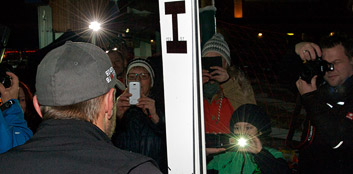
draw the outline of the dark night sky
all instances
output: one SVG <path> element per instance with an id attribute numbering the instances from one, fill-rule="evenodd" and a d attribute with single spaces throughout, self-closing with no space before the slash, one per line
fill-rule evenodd
<path id="1" fill-rule="evenodd" d="M 25 49 L 33 49 L 38 48 L 38 35 L 37 12 L 37 7 L 35 4 L 25 3 L 24 0 L 7 0 L 1 3 L 2 10 L 2 14 L 0 17 L 0 24 L 9 27 L 11 31 L 7 48 Z"/>
<path id="2" fill-rule="evenodd" d="M 295 27 L 299 30 L 305 31 L 316 30 L 327 26 L 344 30 L 350 30 L 353 26 L 353 15 L 352 11 L 348 10 L 347 5 L 348 0 L 311 0 L 287 1 L 290 3 L 283 3 L 284 1 L 262 1 L 260 0 L 256 2 L 252 1 L 243 1 L 244 18 L 241 20 L 235 20 L 232 16 L 233 6 L 227 4 L 232 3 L 233 0 L 216 0 L 217 13 L 217 17 L 220 20 L 243 25 L 259 25 L 264 26 L 268 25 L 279 24 L 278 28 L 286 29 L 285 27 L 291 28 Z M 8 48 L 25 49 L 33 49 L 38 48 L 38 35 L 37 12 L 37 7 L 40 3 L 29 3 L 34 1 L 47 2 L 47 0 L 7 0 L 1 3 L 2 10 L 2 14 L 0 17 L 0 24 L 10 27 L 11 31 Z M 136 0 L 135 4 L 145 2 Z"/>

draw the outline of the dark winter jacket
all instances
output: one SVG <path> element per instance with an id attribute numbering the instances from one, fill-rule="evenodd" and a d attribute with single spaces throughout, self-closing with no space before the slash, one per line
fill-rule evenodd
<path id="1" fill-rule="evenodd" d="M 117 127 L 116 134 L 113 135 L 112 140 L 115 145 L 120 148 L 126 150 L 142 154 L 146 156 L 150 157 L 155 160 L 158 164 L 161 170 L 165 173 L 167 169 L 167 161 L 165 133 L 165 127 L 164 114 L 156 106 L 157 113 L 160 117 L 160 121 L 155 125 L 148 116 L 139 108 L 135 106 L 131 106 L 124 114 L 123 118 L 118 121 Z"/>
<path id="2" fill-rule="evenodd" d="M 326 84 L 322 86 L 317 90 L 313 92 L 302 95 L 302 101 L 309 118 L 315 129 L 314 136 L 311 144 L 308 146 L 301 149 L 299 157 L 299 163 L 300 173 L 353 173 L 353 76 L 346 80 L 344 84 L 338 87 L 334 88 Z"/>
<path id="3" fill-rule="evenodd" d="M 116 148 L 111 142 L 106 134 L 93 124 L 85 121 L 75 120 L 58 120 L 50 119 L 42 122 L 36 134 L 28 142 L 21 146 L 17 146 L 6 153 L 0 155 L 0 173 L 5 174 L 12 173 L 16 174 L 21 173 L 31 174 L 46 173 L 56 174 L 71 173 L 100 173 L 123 174 L 127 173 L 136 174 L 140 173 L 151 174 L 160 173 L 153 160 L 143 156 Z"/>

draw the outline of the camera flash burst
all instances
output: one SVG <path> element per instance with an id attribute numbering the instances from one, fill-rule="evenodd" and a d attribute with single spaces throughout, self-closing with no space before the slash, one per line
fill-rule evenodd
<path id="1" fill-rule="evenodd" d="M 246 138 L 242 137 L 241 136 L 238 140 L 237 146 L 238 145 L 239 147 L 243 147 L 247 146 L 247 142 L 248 140 Z"/>

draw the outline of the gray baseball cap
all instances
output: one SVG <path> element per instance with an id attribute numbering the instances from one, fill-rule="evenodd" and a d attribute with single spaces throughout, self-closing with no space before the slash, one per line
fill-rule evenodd
<path id="1" fill-rule="evenodd" d="M 55 106 L 61 106 L 70 105 L 85 101 L 102 95 L 106 93 L 117 84 L 118 81 L 110 60 L 108 56 L 101 48 L 89 43 L 67 41 L 65 44 L 49 52 L 40 63 L 37 70 L 36 81 L 36 94 L 40 105 Z"/>

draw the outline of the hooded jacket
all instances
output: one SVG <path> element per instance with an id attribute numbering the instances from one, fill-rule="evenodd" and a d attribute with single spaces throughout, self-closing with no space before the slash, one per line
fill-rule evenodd
<path id="1" fill-rule="evenodd" d="M 230 77 L 230 79 L 224 83 L 220 84 L 220 91 L 212 97 L 212 101 L 208 101 L 204 96 L 204 106 L 205 128 L 205 133 L 220 133 L 225 134 L 230 133 L 229 128 L 230 119 L 234 111 L 240 106 L 244 104 L 256 104 L 255 96 L 251 85 L 249 81 L 245 77 L 245 76 L 241 70 L 233 66 L 228 69 L 228 73 Z M 219 121 L 218 118 L 219 113 L 220 114 Z"/>

